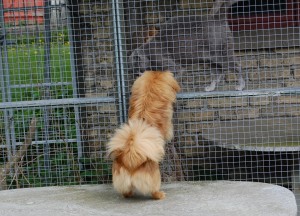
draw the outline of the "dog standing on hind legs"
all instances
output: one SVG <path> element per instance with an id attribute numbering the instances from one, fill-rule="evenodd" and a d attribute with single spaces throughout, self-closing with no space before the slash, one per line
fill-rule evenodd
<path id="1" fill-rule="evenodd" d="M 163 199 L 165 196 L 164 192 L 160 191 L 161 181 L 159 166 L 159 162 L 163 159 L 165 142 L 170 141 L 173 137 L 173 126 L 172 122 L 173 110 L 173 105 L 176 100 L 176 95 L 180 88 L 172 73 L 168 71 L 146 71 L 135 81 L 132 87 L 129 105 L 129 121 L 121 126 L 115 133 L 108 143 L 107 147 L 109 156 L 113 161 L 112 173 L 113 175 L 113 185 L 115 189 L 125 197 L 131 197 L 136 190 L 144 195 L 151 194 L 153 199 Z"/>
<path id="2" fill-rule="evenodd" d="M 125 197 L 131 197 L 134 191 L 136 190 L 144 195 L 151 194 L 154 199 L 163 199 L 165 195 L 160 189 L 161 181 L 160 177 L 159 164 L 164 155 L 164 148 L 165 142 L 160 132 L 157 128 L 151 126 L 143 120 L 139 119 L 134 119 L 123 125 L 116 132 L 108 144 L 109 150 L 108 150 L 110 157 L 113 161 L 112 171 L 114 188 Z"/>

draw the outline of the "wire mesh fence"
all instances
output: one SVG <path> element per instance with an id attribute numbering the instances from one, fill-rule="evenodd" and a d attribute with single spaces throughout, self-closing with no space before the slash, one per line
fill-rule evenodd
<path id="1" fill-rule="evenodd" d="M 299 196 L 299 178 L 300 72 L 299 25 L 300 3 L 294 0 L 250 1 L 173 0 L 121 1 L 80 0 L 40 1 L 16 1 L 10 6 L 3 0 L 0 6 L 1 39 L 0 78 L 1 85 L 0 116 L 0 139 L 2 172 L 0 176 L 2 189 L 56 185 L 111 182 L 111 163 L 106 156 L 106 143 L 120 123 L 127 121 L 128 101 L 132 84 L 144 70 L 171 70 L 183 89 L 178 95 L 173 118 L 175 137 L 166 147 L 166 156 L 161 165 L 163 182 L 170 182 L 180 180 L 196 181 L 201 180 L 222 180 L 255 181 L 277 184 L 288 188 Z"/>

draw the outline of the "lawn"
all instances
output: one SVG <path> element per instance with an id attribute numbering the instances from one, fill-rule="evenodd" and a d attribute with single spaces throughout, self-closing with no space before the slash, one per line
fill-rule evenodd
<path id="1" fill-rule="evenodd" d="M 35 144 L 30 146 L 22 162 L 17 164 L 14 175 L 7 176 L 7 182 L 8 188 L 33 187 L 50 185 L 73 184 L 78 184 L 83 180 L 79 170 L 79 166 L 77 154 L 77 143 L 66 141 L 69 139 L 76 139 L 75 116 L 74 107 L 70 106 L 62 107 L 49 107 L 46 111 L 43 107 L 14 109 L 13 114 L 10 118 L 11 123 L 6 122 L 9 127 L 9 132 L 13 144 L 23 142 L 26 135 L 29 129 L 30 122 L 34 116 L 37 120 L 36 132 L 34 141 L 39 141 L 52 140 L 47 151 L 44 144 Z M 51 51 L 50 56 L 50 70 L 51 86 L 45 87 L 46 80 L 45 77 L 45 44 L 43 39 L 43 35 L 27 37 L 26 35 L 9 35 L 6 39 L 15 42 L 7 46 L 7 52 L 2 52 L 4 63 L 7 63 L 7 71 L 9 75 L 9 83 L 6 75 L 5 78 L 7 96 L 9 87 L 11 92 L 10 96 L 12 101 L 29 101 L 46 99 L 45 94 L 50 92 L 51 99 L 73 98 L 72 76 L 70 50 L 70 44 L 65 30 L 59 32 L 52 32 L 52 39 L 50 47 Z M 0 111 L 0 145 L 6 145 L 5 127 L 3 111 Z M 1 148 L 0 165 L 7 160 L 7 148 Z M 48 126 L 46 131 L 45 125 L 48 120 Z M 45 115 L 47 111 L 47 121 L 45 121 Z M 16 150 L 20 147 L 15 146 Z"/>
<path id="2" fill-rule="evenodd" d="M 60 185 L 68 185 L 88 182 L 99 183 L 103 181 L 99 176 L 103 176 L 103 172 L 107 177 L 110 172 L 106 162 L 100 159 L 93 161 L 89 158 L 78 158 L 78 143 L 67 140 L 76 140 L 76 123 L 74 106 L 68 106 L 46 107 L 48 108 L 36 107 L 32 108 L 24 107 L 12 110 L 12 116 L 8 117 L 10 122 L 4 122 L 4 112 L 0 110 L 0 144 L 2 147 L 7 145 L 5 130 L 9 131 L 10 141 L 17 150 L 21 147 L 14 144 L 18 143 L 22 143 L 28 131 L 32 118 L 36 118 L 37 122 L 35 136 L 33 141 L 40 142 L 30 146 L 22 160 L 13 168 L 14 172 L 6 177 L 7 188 L 15 188 Z M 51 87 L 45 87 L 46 80 L 45 75 L 44 37 L 42 34 L 30 36 L 26 35 L 8 35 L 7 40 L 15 42 L 7 46 L 7 54 L 3 58 L 7 63 L 9 78 L 9 84 L 6 76 L 6 86 L 11 89 L 11 101 L 29 101 L 46 99 L 45 94 L 50 92 L 50 99 L 61 99 L 73 97 L 70 45 L 68 38 L 66 29 L 56 32 L 52 32 L 50 62 L 50 67 Z M 0 148 L 0 167 L 8 161 L 7 157 L 8 153 L 7 148 Z M 45 144 L 50 140 L 50 144 Z"/>
<path id="3" fill-rule="evenodd" d="M 69 43 L 51 43 L 50 71 L 51 83 L 57 84 L 49 88 L 41 88 L 42 85 L 32 86 L 32 84 L 42 84 L 46 82 L 44 75 L 45 71 L 44 50 L 44 43 L 21 44 L 8 47 L 7 52 L 7 57 L 8 67 L 12 97 L 12 101 L 22 101 L 43 99 L 43 94 L 46 89 L 52 91 L 51 92 L 51 98 L 55 99 L 58 98 L 67 98 L 72 97 L 72 85 L 62 85 L 57 83 L 71 83 L 72 81 L 71 73 L 70 50 Z M 29 85 L 26 87 L 20 88 L 22 85 Z"/>
<path id="4" fill-rule="evenodd" d="M 44 45 L 43 41 L 39 41 L 28 44 L 23 44 L 23 43 L 7 47 L 7 59 L 10 83 L 9 87 L 11 92 L 11 99 L 13 102 L 18 101 L 27 101 L 47 99 L 45 96 L 48 92 L 51 99 L 71 98 L 73 95 L 70 53 L 70 47 L 69 42 L 51 42 L 50 67 L 50 77 L 52 86 L 41 85 L 46 83 L 45 76 Z M 53 140 L 61 138 L 62 131 L 66 138 L 74 138 L 76 134 L 74 125 L 75 121 L 74 116 L 74 108 L 66 107 L 60 107 L 58 108 L 52 108 L 48 113 L 51 125 L 48 137 Z M 37 138 L 45 139 L 45 135 L 43 131 L 44 127 L 44 123 L 43 119 L 45 110 L 42 108 L 25 108 L 14 110 L 14 131 L 16 142 L 22 142 L 24 138 L 24 135 L 28 129 L 30 121 L 34 116 L 40 119 L 37 126 Z"/>

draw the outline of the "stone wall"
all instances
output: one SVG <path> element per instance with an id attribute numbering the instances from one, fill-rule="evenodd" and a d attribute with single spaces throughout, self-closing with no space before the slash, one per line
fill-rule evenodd
<path id="1" fill-rule="evenodd" d="M 260 151 L 264 146 L 281 143 L 285 145 L 290 142 L 300 142 L 298 133 L 295 129 L 300 121 L 300 97 L 292 94 L 282 95 L 278 94 L 270 95 L 251 95 L 228 97 L 219 96 L 195 99 L 178 99 L 174 120 L 176 137 L 173 142 L 168 145 L 166 159 L 162 166 L 165 181 L 180 180 L 184 179 L 193 180 L 202 179 L 196 175 L 208 176 L 208 173 L 218 173 L 219 177 L 222 173 L 230 179 L 245 180 L 265 180 L 266 178 L 263 173 L 261 178 L 249 177 L 263 172 L 266 161 L 270 162 L 271 158 L 279 169 L 284 164 L 275 162 L 280 160 L 281 154 L 277 152 L 270 157 L 270 151 L 266 154 Z M 82 41 L 85 93 L 85 97 L 117 97 L 117 90 L 116 75 L 114 63 L 114 48 L 112 14 L 110 1 L 90 0 L 81 0 L 80 9 L 82 24 Z M 247 79 L 246 90 L 269 89 L 286 89 L 300 86 L 300 48 L 285 48 L 257 50 L 236 50 L 236 54 L 242 66 L 244 75 Z M 178 1 L 167 0 L 163 1 L 147 1 L 138 3 L 141 12 L 140 21 L 134 24 L 139 26 L 129 26 L 133 21 L 124 21 L 127 51 L 129 52 L 143 40 L 146 34 L 140 29 L 150 29 L 158 23 L 165 22 L 169 17 L 187 13 L 192 14 L 205 14 L 212 4 L 212 0 L 203 1 L 183 0 Z M 118 107 L 116 102 L 101 104 L 88 107 L 86 113 L 86 151 L 92 158 L 103 158 L 105 143 L 118 123 Z M 193 65 L 187 69 L 186 75 L 180 80 L 183 93 L 203 92 L 204 86 L 210 82 L 210 71 L 207 65 Z M 236 83 L 235 75 L 229 73 L 216 91 L 224 91 L 233 90 Z M 297 154 L 285 151 L 287 167 L 285 173 L 287 177 L 297 161 Z M 125 82 L 129 88 L 134 80 L 128 73 Z M 128 5 L 129 9 L 125 11 L 124 18 L 129 17 L 130 7 L 136 11 L 135 7 Z M 288 133 L 283 127 L 291 125 L 291 129 Z M 276 142 L 276 136 L 279 129 L 282 133 Z M 241 145 L 239 150 L 231 146 Z M 230 149 L 226 148 L 226 144 L 231 144 Z M 263 167 L 255 170 L 253 166 Z M 258 144 L 261 149 L 255 150 Z M 140 32 L 130 32 L 133 29 Z M 255 160 L 255 164 L 250 162 Z M 236 177 L 237 172 L 240 177 Z"/>
<path id="2" fill-rule="evenodd" d="M 118 96 L 118 92 L 115 69 L 114 54 L 114 48 L 113 29 L 111 5 L 110 1 L 96 0 L 81 0 L 78 4 L 81 23 L 81 33 L 82 65 L 84 85 L 84 97 L 88 98 L 109 99 L 116 99 Z M 87 105 L 85 112 L 82 116 L 82 128 L 84 132 L 84 157 L 90 159 L 84 161 L 85 168 L 91 170 L 91 179 L 97 182 L 104 182 L 110 178 L 109 175 L 110 170 L 107 166 L 105 147 L 108 139 L 119 124 L 117 100 L 110 102 L 98 103 L 94 105 Z"/>

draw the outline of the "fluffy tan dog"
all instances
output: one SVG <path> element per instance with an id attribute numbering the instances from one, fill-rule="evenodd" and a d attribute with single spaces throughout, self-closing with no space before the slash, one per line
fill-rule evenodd
<path id="1" fill-rule="evenodd" d="M 165 141 L 170 141 L 173 137 L 173 126 L 172 122 L 173 108 L 173 104 L 176 99 L 176 94 L 180 89 L 180 87 L 174 78 L 171 72 L 146 71 L 133 84 L 129 110 L 129 122 L 118 128 L 108 144 L 108 153 L 113 162 L 112 172 L 113 176 L 113 184 L 115 189 L 126 197 L 132 196 L 135 190 L 145 195 L 150 193 L 153 199 L 163 199 L 165 196 L 164 192 L 160 191 L 161 179 L 159 167 L 159 163 L 163 158 Z"/>
<path id="2" fill-rule="evenodd" d="M 151 125 L 159 129 L 163 136 L 166 141 L 170 141 L 173 137 L 173 126 L 172 122 L 173 110 L 173 104 L 176 100 L 176 93 L 180 91 L 180 87 L 176 80 L 171 72 L 167 71 L 163 72 L 155 71 L 147 71 L 135 81 L 132 87 L 131 93 L 132 92 L 129 105 L 129 119 L 137 118 L 139 119 L 143 119 Z"/>

